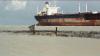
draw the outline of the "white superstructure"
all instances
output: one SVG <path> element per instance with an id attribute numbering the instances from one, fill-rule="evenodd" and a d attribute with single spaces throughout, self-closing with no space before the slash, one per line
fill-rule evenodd
<path id="1" fill-rule="evenodd" d="M 47 2 L 45 2 L 45 6 L 44 6 L 43 10 L 38 13 L 40 16 L 40 14 L 45 15 L 53 15 L 59 13 L 58 11 L 59 7 L 53 6 L 49 6 L 51 5 Z"/>

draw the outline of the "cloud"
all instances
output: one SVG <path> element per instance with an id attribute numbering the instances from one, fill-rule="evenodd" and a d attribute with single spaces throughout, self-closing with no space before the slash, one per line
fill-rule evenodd
<path id="1" fill-rule="evenodd" d="M 7 2 L 7 6 L 4 8 L 7 10 L 20 10 L 25 8 L 27 3 L 27 1 L 23 0 L 25 1 L 21 0 L 12 0 Z"/>

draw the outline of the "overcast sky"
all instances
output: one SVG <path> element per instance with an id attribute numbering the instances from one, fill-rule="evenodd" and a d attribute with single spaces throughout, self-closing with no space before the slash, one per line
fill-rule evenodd
<path id="1" fill-rule="evenodd" d="M 41 10 L 44 4 L 44 1 L 42 0 L 41 1 L 39 0 L 38 1 L 34 0 L 0 0 L 0 24 L 31 24 L 29 25 L 36 23 L 36 21 L 34 17 L 34 16 L 36 13 L 36 9 L 38 6 L 40 11 Z M 75 0 L 71 1 L 69 1 L 61 0 L 63 1 L 59 0 L 60 1 L 55 0 L 58 2 L 56 2 L 57 6 L 60 6 L 62 10 L 66 13 L 71 13 L 78 12 L 78 1 L 73 1 Z M 92 1 L 88 1 L 88 10 L 91 11 L 100 11 L 100 1 L 96 1 L 90 0 Z M 81 1 L 81 12 L 85 11 L 85 2 L 87 1 Z M 52 3 L 54 2 L 52 1 L 48 0 Z"/>

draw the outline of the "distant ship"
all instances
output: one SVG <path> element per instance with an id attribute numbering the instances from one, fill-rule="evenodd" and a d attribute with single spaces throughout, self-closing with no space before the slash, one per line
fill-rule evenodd
<path id="1" fill-rule="evenodd" d="M 37 26 L 38 25 L 45 26 L 100 26 L 100 13 L 98 12 L 88 12 L 87 9 L 87 4 L 86 7 L 86 12 L 80 12 L 80 6 L 79 8 L 79 12 L 78 13 L 74 13 L 70 14 L 72 13 L 68 14 L 64 14 L 63 12 L 59 12 L 58 8 L 59 10 L 59 7 L 55 6 L 57 5 L 52 6 L 47 2 L 45 2 L 45 5 L 42 11 L 38 12 L 36 16 L 35 14 L 35 17 L 38 22 Z"/>

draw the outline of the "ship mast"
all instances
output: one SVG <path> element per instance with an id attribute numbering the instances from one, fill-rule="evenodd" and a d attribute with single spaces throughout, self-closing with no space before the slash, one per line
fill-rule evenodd
<path id="1" fill-rule="evenodd" d="M 37 15 L 38 13 L 38 6 L 37 8 Z"/>
<path id="2" fill-rule="evenodd" d="M 80 4 L 80 0 L 78 6 L 78 11 L 80 12 L 81 11 Z"/>
<path id="3" fill-rule="evenodd" d="M 56 8 L 56 1 L 54 0 L 54 5 Z"/>
<path id="4" fill-rule="evenodd" d="M 88 12 L 88 8 L 87 3 L 86 1 L 86 12 Z"/>

